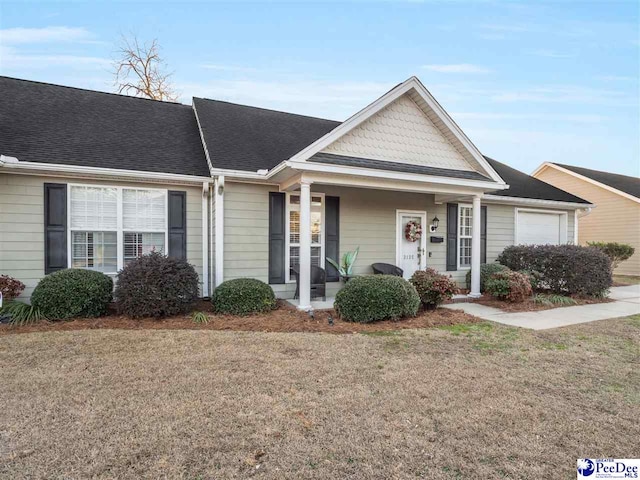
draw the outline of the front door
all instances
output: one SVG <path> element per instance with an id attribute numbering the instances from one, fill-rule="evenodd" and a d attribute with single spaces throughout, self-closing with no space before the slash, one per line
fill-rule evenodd
<path id="1" fill-rule="evenodd" d="M 404 278 L 410 278 L 415 271 L 426 267 L 426 261 L 425 257 L 426 247 L 426 240 L 428 233 L 428 226 L 426 223 L 427 216 L 425 211 L 397 211 L 396 255 L 396 263 L 404 272 Z"/>

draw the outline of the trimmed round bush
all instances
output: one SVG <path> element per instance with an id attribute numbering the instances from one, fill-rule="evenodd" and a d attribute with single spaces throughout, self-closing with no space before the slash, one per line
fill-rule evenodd
<path id="1" fill-rule="evenodd" d="M 31 297 L 31 303 L 34 308 L 39 310 L 47 318 L 51 320 L 59 320 L 80 317 L 98 317 L 104 315 L 108 312 L 108 306 L 112 299 L 113 281 L 110 277 L 100 272 L 81 269 L 65 269 L 53 273 L 42 278 L 34 290 Z"/>
<path id="2" fill-rule="evenodd" d="M 483 292 L 485 291 L 485 285 L 486 281 L 489 277 L 495 273 L 503 271 L 509 268 L 499 263 L 487 263 L 485 264 L 481 264 L 480 271 L 480 291 Z M 471 270 L 468 270 L 466 274 L 466 286 L 470 291 L 471 285 Z"/>
<path id="3" fill-rule="evenodd" d="M 115 294 L 116 303 L 119 313 L 135 318 L 146 317 L 154 317 L 159 318 L 187 313 L 191 311 L 199 295 L 198 289 L 199 279 L 194 267 L 184 260 L 167 257 L 158 252 L 152 252 L 133 260 L 118 273 Z"/>
<path id="4" fill-rule="evenodd" d="M 275 295 L 271 287 L 265 283 L 259 280 L 250 278 L 241 278 L 226 281 L 220 284 L 215 290 L 212 297 L 212 302 L 216 313 L 236 315 L 247 315 L 255 313 L 262 313 L 272 311 L 276 306 L 276 300 Z"/>
<path id="5" fill-rule="evenodd" d="M 572 245 L 519 245 L 506 247 L 498 258 L 498 262 L 515 271 L 539 272 L 541 278 L 538 287 L 555 293 L 598 297 L 606 295 L 612 283 L 612 271 L 610 258 L 597 248 Z"/>
<path id="6" fill-rule="evenodd" d="M 532 288 L 528 277 L 521 273 L 508 270 L 495 273 L 486 280 L 486 292 L 497 298 L 511 302 L 521 302 L 532 295 Z"/>
<path id="7" fill-rule="evenodd" d="M 419 270 L 414 273 L 409 281 L 415 288 L 419 296 L 422 303 L 425 308 L 434 308 L 441 304 L 446 300 L 451 299 L 458 290 L 456 284 L 451 277 L 440 273 L 433 269 L 428 268 L 425 270 Z"/>
<path id="8" fill-rule="evenodd" d="M 635 248 L 628 244 L 613 242 L 587 242 L 590 247 L 593 247 L 605 253 L 610 259 L 612 263 L 612 268 L 615 270 L 620 264 L 622 262 L 630 258 L 635 253 Z"/>
<path id="9" fill-rule="evenodd" d="M 420 297 L 412 284 L 400 277 L 388 275 L 373 275 L 353 278 L 347 282 L 343 289 L 338 292 L 335 299 L 334 307 L 339 316 L 346 321 L 365 323 L 388 319 L 393 320 L 416 315 L 421 302 Z"/>

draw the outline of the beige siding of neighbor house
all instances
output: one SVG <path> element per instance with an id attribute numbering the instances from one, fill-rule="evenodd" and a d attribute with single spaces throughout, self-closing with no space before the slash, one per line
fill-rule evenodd
<path id="1" fill-rule="evenodd" d="M 408 95 L 404 95 L 348 133 L 341 137 L 326 148 L 322 152 L 419 165 L 473 171 L 469 163 L 425 113 Z"/>
<path id="2" fill-rule="evenodd" d="M 37 283 L 44 275 L 44 183 L 89 184 L 112 186 L 129 186 L 137 188 L 151 188 L 183 191 L 187 191 L 187 259 L 196 269 L 202 281 L 202 187 L 160 184 L 149 184 L 102 180 L 95 180 L 11 174 L 0 173 L 0 273 L 14 277 L 25 283 L 26 288 L 21 298 L 28 300 Z"/>
<path id="3" fill-rule="evenodd" d="M 551 167 L 550 167 L 535 176 L 537 178 L 591 202 L 596 206 L 589 215 L 579 217 L 578 224 L 578 238 L 579 244 L 584 245 L 590 241 L 600 241 L 626 243 L 632 245 L 636 251 L 630 259 L 622 263 L 615 273 L 619 274 L 640 276 L 640 204 L 606 189 Z"/>
<path id="4" fill-rule="evenodd" d="M 360 252 L 353 272 L 357 274 L 372 273 L 371 264 L 377 262 L 396 264 L 396 210 L 415 210 L 426 211 L 428 224 L 436 215 L 440 221 L 437 233 L 431 234 L 425 229 L 425 235 L 441 236 L 446 240 L 446 204 L 434 204 L 434 195 L 391 191 L 312 185 L 312 192 L 340 197 L 340 255 L 359 246 Z M 252 277 L 268 282 L 268 196 L 270 191 L 278 191 L 277 186 L 261 185 L 227 182 L 225 189 L 225 247 L 224 276 L 225 280 L 242 277 Z M 487 204 L 487 262 L 493 262 L 506 246 L 513 244 L 515 207 L 511 205 Z M 446 243 L 431 243 L 427 241 L 427 266 L 451 275 L 461 286 L 465 283 L 466 270 L 446 272 Z M 272 285 L 279 297 L 289 298 L 294 294 L 295 284 Z M 573 215 L 570 211 L 568 237 L 573 238 Z M 341 285 L 337 283 L 329 283 L 328 294 L 332 295 Z"/>

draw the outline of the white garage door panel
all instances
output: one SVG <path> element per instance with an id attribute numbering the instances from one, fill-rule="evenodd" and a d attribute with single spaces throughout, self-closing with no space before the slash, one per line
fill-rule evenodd
<path id="1" fill-rule="evenodd" d="M 561 232 L 560 234 L 561 220 L 561 216 L 556 214 L 528 212 L 519 212 L 518 217 L 517 234 L 518 238 L 516 243 L 521 244 L 551 244 L 555 245 L 560 244 Z"/>

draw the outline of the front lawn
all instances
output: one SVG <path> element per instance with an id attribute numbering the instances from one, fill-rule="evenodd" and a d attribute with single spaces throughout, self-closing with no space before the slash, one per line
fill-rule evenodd
<path id="1" fill-rule="evenodd" d="M 5 478 L 425 478 L 574 478 L 577 457 L 634 458 L 638 452 L 640 405 L 640 316 L 537 332 L 511 328 L 488 323 L 460 324 L 434 329 L 387 331 L 348 335 L 305 333 L 230 332 L 203 330 L 91 330 L 39 332 L 0 336 L 0 477 Z"/>

